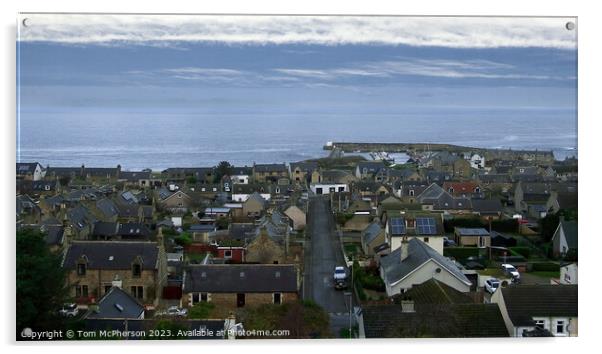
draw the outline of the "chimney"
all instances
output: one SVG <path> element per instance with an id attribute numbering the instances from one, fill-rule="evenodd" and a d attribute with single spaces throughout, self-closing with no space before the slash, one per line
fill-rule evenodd
<path id="1" fill-rule="evenodd" d="M 415 313 L 414 302 L 411 298 L 406 298 L 401 300 L 402 313 Z"/>
<path id="2" fill-rule="evenodd" d="M 407 238 L 407 236 L 403 236 L 400 247 L 401 249 L 401 257 L 400 257 L 402 262 L 408 257 L 408 253 L 409 245 Z"/>
<path id="3" fill-rule="evenodd" d="M 111 284 L 112 284 L 113 287 L 122 288 L 122 281 L 119 276 L 119 275 L 116 274 Z"/>
<path id="4" fill-rule="evenodd" d="M 80 169 L 80 176 L 83 177 L 85 176 L 85 166 L 83 163 Z"/>

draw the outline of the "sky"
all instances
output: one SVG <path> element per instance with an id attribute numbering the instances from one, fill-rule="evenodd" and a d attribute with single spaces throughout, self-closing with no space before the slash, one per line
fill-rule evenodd
<path id="1" fill-rule="evenodd" d="M 577 31 L 565 28 L 571 18 L 372 17 L 302 16 L 189 16 L 20 14 L 17 40 L 19 101 L 21 118 L 30 112 L 163 112 L 184 111 L 207 114 L 219 113 L 242 114 L 391 114 L 433 112 L 445 113 L 482 112 L 486 120 L 488 111 L 567 112 L 567 119 L 576 119 Z"/>

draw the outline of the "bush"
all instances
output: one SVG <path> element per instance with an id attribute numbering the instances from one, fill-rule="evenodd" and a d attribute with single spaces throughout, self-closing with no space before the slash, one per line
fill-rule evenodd
<path id="1" fill-rule="evenodd" d="M 510 247 L 509 249 L 513 255 L 520 256 L 522 256 L 528 259 L 531 253 L 531 249 L 527 247 Z"/>
<path id="2" fill-rule="evenodd" d="M 557 272 L 560 268 L 559 264 L 558 264 L 551 262 L 539 262 L 537 263 L 533 263 L 532 266 L 532 271 Z"/>
<path id="3" fill-rule="evenodd" d="M 175 241 L 178 245 L 183 246 L 187 246 L 191 244 L 192 243 L 192 239 L 189 234 L 185 233 L 182 233 L 181 235 L 175 238 Z"/>
<path id="4" fill-rule="evenodd" d="M 471 256 L 476 257 L 479 255 L 479 249 L 475 247 L 448 247 L 444 249 L 444 257 L 452 257 L 458 260 L 463 260 Z"/>
<path id="5" fill-rule="evenodd" d="M 210 315 L 215 306 L 214 304 L 207 302 L 201 302 L 196 304 L 191 308 L 189 309 L 188 316 L 191 319 L 204 319 L 209 318 Z"/>
<path id="6" fill-rule="evenodd" d="M 491 223 L 492 230 L 500 232 L 516 232 L 518 229 L 518 220 L 516 219 L 508 219 L 506 220 L 496 220 Z"/>

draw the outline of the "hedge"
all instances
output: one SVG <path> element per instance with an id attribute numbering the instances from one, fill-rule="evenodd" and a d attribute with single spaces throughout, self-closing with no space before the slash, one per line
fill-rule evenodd
<path id="1" fill-rule="evenodd" d="M 528 247 L 522 247 L 519 246 L 515 247 L 510 247 L 509 249 L 513 255 L 522 256 L 528 259 L 531 253 L 531 249 Z"/>
<path id="2" fill-rule="evenodd" d="M 444 248 L 444 256 L 447 257 L 452 257 L 458 260 L 465 259 L 472 256 L 477 257 L 479 254 L 479 249 L 475 247 L 446 247 L 448 248 Z"/>
<path id="3" fill-rule="evenodd" d="M 560 268 L 559 264 L 551 262 L 541 262 L 537 263 L 533 263 L 532 266 L 532 271 L 553 271 L 555 272 L 560 270 Z"/>
<path id="4" fill-rule="evenodd" d="M 444 227 L 445 231 L 449 233 L 454 232 L 454 227 L 475 228 L 484 228 L 489 230 L 489 223 L 479 218 L 474 217 L 466 218 L 461 217 L 444 221 Z M 491 229 L 495 231 L 502 232 L 516 232 L 518 229 L 518 223 L 517 219 L 508 219 L 504 220 L 493 220 L 491 223 Z"/>

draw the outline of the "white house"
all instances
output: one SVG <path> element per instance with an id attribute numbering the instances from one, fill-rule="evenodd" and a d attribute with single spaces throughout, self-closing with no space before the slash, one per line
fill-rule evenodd
<path id="1" fill-rule="evenodd" d="M 46 170 L 37 162 L 31 163 L 16 163 L 16 173 L 17 177 L 22 178 L 28 180 L 38 181 L 42 179 L 46 174 Z"/>
<path id="2" fill-rule="evenodd" d="M 385 240 L 390 246 L 390 252 L 399 248 L 403 239 L 412 239 L 416 238 L 425 243 L 443 256 L 444 241 L 443 241 L 444 231 L 440 215 L 435 216 L 431 215 L 408 215 L 397 216 L 391 217 L 387 219 L 385 227 Z"/>
<path id="3" fill-rule="evenodd" d="M 578 290 L 577 285 L 529 285 L 511 286 L 499 289 L 491 296 L 491 302 L 498 304 L 510 336 L 518 337 L 529 336 L 534 332 L 543 332 L 553 336 L 569 337 L 578 336 Z"/>
<path id="4" fill-rule="evenodd" d="M 341 183 L 317 183 L 309 185 L 312 192 L 318 195 L 328 194 L 338 192 L 348 192 L 349 188 L 347 184 Z"/>
<path id="5" fill-rule="evenodd" d="M 560 284 L 569 285 L 570 285 L 578 284 L 578 267 L 577 263 L 569 263 L 571 264 L 566 264 L 561 266 L 560 269 Z"/>
<path id="6" fill-rule="evenodd" d="M 478 154 L 473 154 L 470 158 L 470 162 L 471 168 L 478 169 L 483 169 L 485 166 L 485 157 Z"/>
<path id="7" fill-rule="evenodd" d="M 249 196 L 254 193 L 239 193 L 235 194 L 232 194 L 232 200 L 233 202 L 237 202 L 244 203 L 249 197 Z M 268 202 L 271 198 L 271 194 L 267 193 L 260 193 L 260 196 Z"/>
<path id="8" fill-rule="evenodd" d="M 398 248 L 388 255 L 380 259 L 380 274 L 385 284 L 387 295 L 392 296 L 404 292 L 413 286 L 421 284 L 431 279 L 437 280 L 461 292 L 469 292 L 472 283 L 452 261 L 446 258 L 425 243 L 415 238 L 408 241 L 404 240 Z"/>

